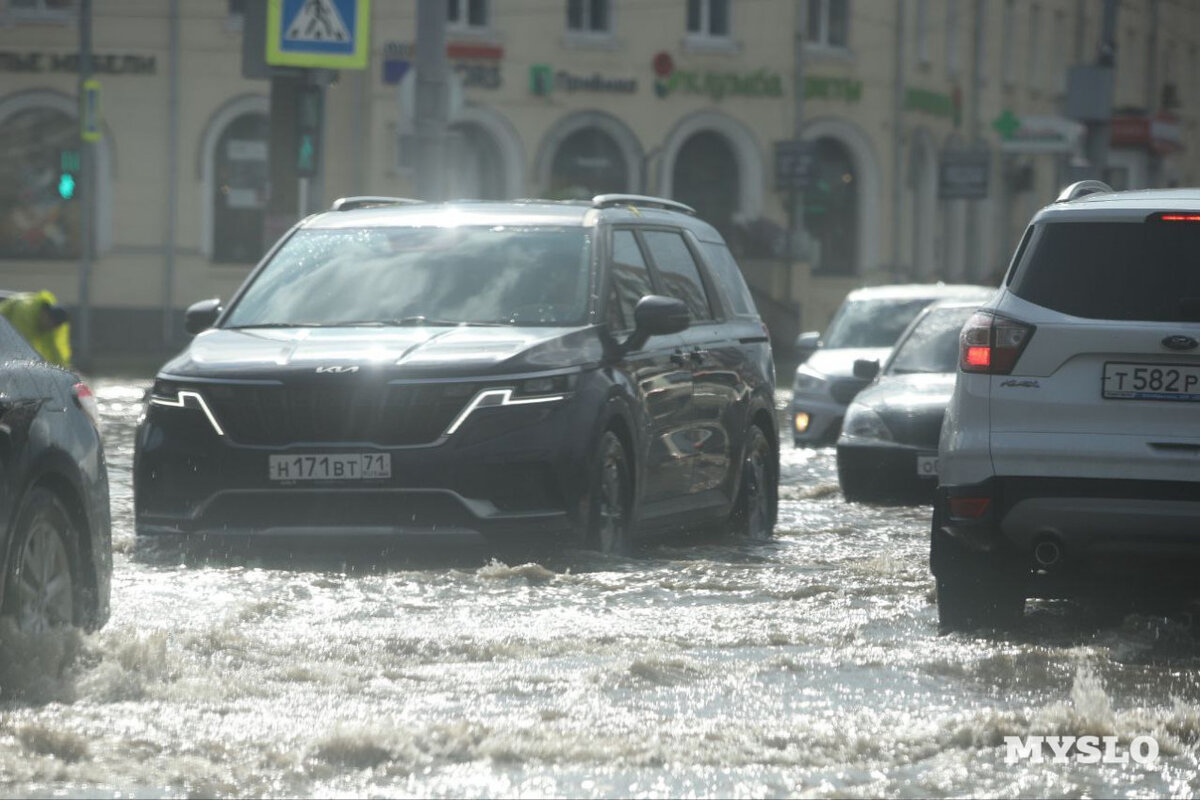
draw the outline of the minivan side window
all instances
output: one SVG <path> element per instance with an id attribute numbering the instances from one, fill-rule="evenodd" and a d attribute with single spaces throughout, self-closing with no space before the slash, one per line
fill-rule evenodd
<path id="1" fill-rule="evenodd" d="M 738 265 L 728 247 L 723 244 L 705 241 L 700 243 L 700 248 L 710 267 L 713 276 L 720 287 L 734 316 L 758 317 L 757 310 L 751 294 Z"/>
<path id="2" fill-rule="evenodd" d="M 607 321 L 611 331 L 628 331 L 634 328 L 634 308 L 642 297 L 654 293 L 646 262 L 631 230 L 614 230 L 612 240 L 612 274 L 607 313 Z"/>
<path id="3" fill-rule="evenodd" d="M 665 293 L 685 302 L 694 320 L 711 320 L 713 316 L 707 295 L 696 263 L 681 234 L 675 232 L 650 230 L 642 233 L 664 287 Z"/>

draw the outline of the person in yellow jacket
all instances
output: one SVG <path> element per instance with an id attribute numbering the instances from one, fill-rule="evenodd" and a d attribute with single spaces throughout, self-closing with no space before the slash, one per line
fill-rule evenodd
<path id="1" fill-rule="evenodd" d="M 59 305 L 54 295 L 47 290 L 34 293 L 16 293 L 0 302 L 0 312 L 46 361 L 65 368 L 71 368 L 70 334 L 66 310 Z"/>

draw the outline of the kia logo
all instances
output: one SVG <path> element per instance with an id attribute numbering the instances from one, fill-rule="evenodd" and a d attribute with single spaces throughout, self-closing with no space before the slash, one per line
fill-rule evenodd
<path id="1" fill-rule="evenodd" d="M 321 366 L 316 368 L 316 373 L 321 374 L 343 374 L 354 373 L 359 370 L 359 366 Z"/>
<path id="2" fill-rule="evenodd" d="M 1165 347 L 1174 350 L 1190 350 L 1195 348 L 1200 345 L 1200 341 L 1192 337 L 1184 335 L 1174 335 L 1163 338 L 1162 343 Z"/>

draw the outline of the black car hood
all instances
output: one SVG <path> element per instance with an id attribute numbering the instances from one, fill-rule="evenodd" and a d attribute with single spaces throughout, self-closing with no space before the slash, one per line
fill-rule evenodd
<path id="1" fill-rule="evenodd" d="M 943 418 L 955 387 L 956 373 L 935 374 L 923 373 L 906 375 L 885 375 L 855 397 L 855 402 L 869 406 L 879 415 L 892 433 L 896 443 L 936 451 Z"/>
<path id="2" fill-rule="evenodd" d="M 416 326 L 412 327 L 354 327 L 254 329 L 211 329 L 196 336 L 188 348 L 162 368 L 163 373 L 179 377 L 251 377 L 313 371 L 319 368 L 352 366 L 380 368 L 397 377 L 465 377 L 534 372 L 579 366 L 600 360 L 603 349 L 598 327 L 450 327 Z"/>

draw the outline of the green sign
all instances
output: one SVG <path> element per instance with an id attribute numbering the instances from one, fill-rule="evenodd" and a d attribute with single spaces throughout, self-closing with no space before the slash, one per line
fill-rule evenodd
<path id="1" fill-rule="evenodd" d="M 1000 134 L 1001 138 L 1007 140 L 1012 139 L 1015 134 L 1021 127 L 1021 119 L 1009 109 L 1005 109 L 992 123 L 992 127 Z"/>
<path id="2" fill-rule="evenodd" d="M 724 72 L 674 69 L 670 74 L 655 82 L 655 92 L 660 98 L 676 92 L 706 95 L 716 102 L 727 96 L 735 96 L 755 98 L 766 97 L 781 97 L 783 93 L 782 77 L 777 73 L 770 73 L 763 69 L 747 73 Z"/>
<path id="3" fill-rule="evenodd" d="M 856 103 L 861 100 L 863 88 L 863 81 L 848 78 L 815 76 L 808 76 L 805 81 L 805 97 L 814 99 L 842 100 L 848 103 Z"/>

